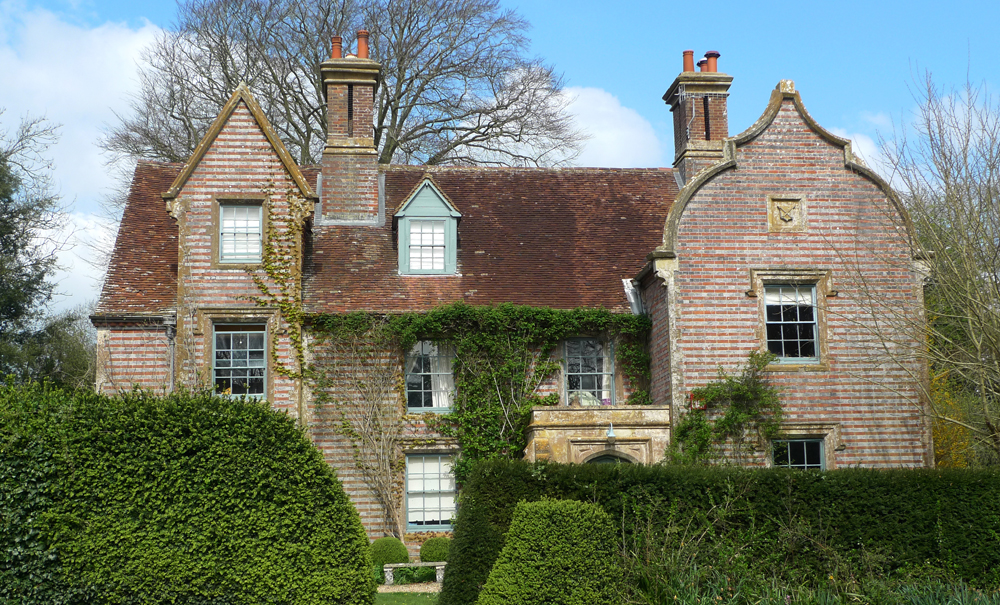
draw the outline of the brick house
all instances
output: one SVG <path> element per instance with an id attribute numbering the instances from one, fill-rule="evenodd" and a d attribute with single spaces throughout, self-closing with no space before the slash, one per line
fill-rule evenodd
<path id="1" fill-rule="evenodd" d="M 98 330 L 98 389 L 107 393 L 138 386 L 159 392 L 214 383 L 216 390 L 259 397 L 300 420 L 345 483 L 371 535 L 447 530 L 455 498 L 448 470 L 457 445 L 428 429 L 423 413 L 448 411 L 453 388 L 450 353 L 439 342 L 419 341 L 411 350 L 381 352 L 405 381 L 406 426 L 398 454 L 403 457 L 397 513 L 391 514 L 359 471 L 331 406 L 319 405 L 315 386 L 276 370 L 275 362 L 295 366 L 297 332 L 275 306 L 257 305 L 262 286 L 287 292 L 261 269 L 262 247 L 269 233 L 300 244 L 291 255 L 292 290 L 307 315 L 361 310 L 381 314 L 430 310 L 449 301 L 485 306 L 503 302 L 561 309 L 591 307 L 650 316 L 651 406 L 625 405 L 632 386 L 615 364 L 614 344 L 593 333 L 568 340 L 557 350 L 564 368 L 539 388 L 558 395 L 560 405 L 533 410 L 525 457 L 531 460 L 656 462 L 669 442 L 671 423 L 687 410 L 690 390 L 716 379 L 719 366 L 734 371 L 754 349 L 777 353 L 770 375 L 782 389 L 787 455 L 776 461 L 763 443 L 757 463 L 829 469 L 850 466 L 930 466 L 933 459 L 921 388 L 927 369 L 901 354 L 920 344 L 901 328 L 883 327 L 869 300 L 920 310 L 923 287 L 905 212 L 888 185 L 852 155 L 850 143 L 825 131 L 809 115 L 791 81 L 780 81 L 760 119 L 741 134 L 729 137 L 726 108 L 731 77 L 717 71 L 718 53 L 710 52 L 695 71 L 691 51 L 684 54 L 684 69 L 663 96 L 675 118 L 675 161 L 672 169 L 422 167 L 378 165 L 370 126 L 380 66 L 368 58 L 363 35 L 357 56 L 335 56 L 322 64 L 328 103 L 328 139 L 321 166 L 296 166 L 247 88 L 241 84 L 186 164 L 138 163 L 100 303 L 92 319 Z M 320 362 L 329 352 L 307 329 L 301 336 L 310 362 Z"/>

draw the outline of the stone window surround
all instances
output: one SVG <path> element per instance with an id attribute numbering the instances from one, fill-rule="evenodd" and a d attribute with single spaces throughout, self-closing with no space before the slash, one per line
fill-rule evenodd
<path id="1" fill-rule="evenodd" d="M 840 423 L 787 422 L 781 424 L 778 440 L 821 440 L 823 444 L 823 470 L 836 470 L 836 452 L 846 449 L 841 437 Z M 773 466 L 773 457 L 768 447 L 767 466 Z"/>
<path id="2" fill-rule="evenodd" d="M 211 268 L 216 269 L 233 269 L 241 271 L 260 267 L 261 262 L 245 263 L 221 261 L 221 240 L 222 206 L 257 206 L 261 208 L 261 248 L 263 253 L 263 240 L 266 236 L 269 223 L 269 218 L 265 207 L 265 199 L 261 197 L 212 197 Z"/>
<path id="3" fill-rule="evenodd" d="M 279 316 L 277 312 L 250 308 L 220 307 L 218 308 L 191 310 L 186 322 L 193 342 L 190 348 L 192 352 L 197 349 L 198 339 L 203 339 L 205 353 L 198 367 L 202 379 L 209 376 L 214 388 L 214 326 L 218 324 L 229 325 L 238 324 L 265 325 L 265 342 L 267 366 L 265 378 L 264 400 L 273 401 L 274 373 L 271 368 L 274 339 L 279 330 Z M 183 338 L 182 333 L 178 328 L 178 343 Z M 283 335 L 284 330 L 280 330 Z"/>
<path id="4" fill-rule="evenodd" d="M 749 272 L 749 288 L 745 293 L 747 297 L 758 299 L 758 321 L 756 330 L 761 352 L 768 351 L 765 324 L 766 312 L 765 287 L 773 285 L 813 285 L 816 290 L 816 317 L 819 360 L 799 363 L 786 361 L 769 365 L 766 370 L 783 372 L 796 371 L 829 371 L 829 348 L 825 298 L 837 297 L 838 293 L 832 286 L 832 270 L 817 268 L 752 268 Z"/>

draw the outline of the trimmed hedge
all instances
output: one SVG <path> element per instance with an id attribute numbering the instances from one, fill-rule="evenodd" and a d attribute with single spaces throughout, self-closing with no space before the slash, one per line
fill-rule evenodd
<path id="1" fill-rule="evenodd" d="M 537 502 L 521 502 L 516 506 L 505 544 L 478 598 L 477 605 L 525 605 L 542 604 L 565 605 L 610 605 L 621 600 L 620 586 L 622 571 L 614 551 L 617 543 L 609 515 L 597 505 L 570 500 L 544 500 Z"/>
<path id="2" fill-rule="evenodd" d="M 390 536 L 385 536 L 376 539 L 372 542 L 370 547 L 373 566 L 378 570 L 382 569 L 385 564 L 409 563 L 409 557 L 408 550 L 402 541 L 398 538 Z"/>
<path id="3" fill-rule="evenodd" d="M 451 540 L 447 537 L 440 536 L 429 538 L 421 545 L 420 552 L 420 558 L 421 562 L 447 562 Z"/>
<path id="4" fill-rule="evenodd" d="M 288 416 L 270 410 L 266 403 L 218 398 L 207 394 L 175 394 L 161 399 L 139 391 L 113 398 L 87 393 L 70 393 L 35 384 L 17 388 L 9 384 L 0 390 L 0 603 L 209 603 L 220 604 L 291 603 L 373 604 L 375 590 L 366 537 L 358 516 L 330 467 Z"/>
<path id="5" fill-rule="evenodd" d="M 661 520 L 701 516 L 724 500 L 737 503 L 726 519 L 727 529 L 753 528 L 756 535 L 774 536 L 772 541 L 755 545 L 762 560 L 781 548 L 789 564 L 806 574 L 820 567 L 822 552 L 807 545 L 792 553 L 790 541 L 778 543 L 783 531 L 807 532 L 844 556 L 860 560 L 865 553 L 878 553 L 892 569 L 932 562 L 947 566 L 960 578 L 974 584 L 996 585 L 1000 580 L 1000 473 L 996 470 L 891 470 L 847 469 L 821 473 L 771 469 L 750 470 L 728 467 L 685 467 L 625 465 L 570 465 L 493 461 L 479 464 L 463 487 L 449 561 L 439 601 L 440 605 L 474 604 L 502 548 L 517 502 L 552 498 L 596 502 L 622 524 L 621 538 L 631 543 L 639 533 L 669 530 L 655 525 Z"/>

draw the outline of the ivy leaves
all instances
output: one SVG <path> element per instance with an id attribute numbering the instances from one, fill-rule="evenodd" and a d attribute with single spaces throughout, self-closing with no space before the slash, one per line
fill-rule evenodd
<path id="1" fill-rule="evenodd" d="M 375 316 L 365 313 L 316 316 L 310 324 L 330 336 L 344 337 L 351 334 L 367 333 L 382 340 L 387 348 L 394 346 L 406 350 L 418 340 L 427 339 L 448 342 L 455 350 L 454 375 L 456 392 L 452 413 L 432 418 L 434 427 L 444 435 L 456 438 L 461 448 L 461 454 L 455 465 L 456 478 L 462 482 L 474 461 L 492 459 L 520 459 L 527 441 L 525 433 L 533 406 L 558 404 L 558 393 L 539 394 L 539 387 L 551 381 L 561 368 L 561 360 L 552 355 L 565 338 L 590 335 L 600 336 L 616 342 L 616 360 L 631 389 L 630 404 L 649 404 L 649 357 L 646 346 L 651 322 L 644 316 L 616 314 L 602 309 L 581 309 L 565 310 L 524 306 L 507 303 L 494 306 L 473 306 L 456 302 L 424 313 L 405 313 L 388 317 L 385 332 L 378 335 L 371 332 Z"/>
<path id="2" fill-rule="evenodd" d="M 682 417 L 675 430 L 667 456 L 668 461 L 681 464 L 704 463 L 723 456 L 727 445 L 731 447 L 728 453 L 734 456 L 737 463 L 742 463 L 744 455 L 752 455 L 756 445 L 769 441 L 778 435 L 783 417 L 779 389 L 770 382 L 765 368 L 777 358 L 772 353 L 753 351 L 738 376 L 727 375 L 720 366 L 718 380 L 691 391 L 691 400 L 700 404 Z"/>

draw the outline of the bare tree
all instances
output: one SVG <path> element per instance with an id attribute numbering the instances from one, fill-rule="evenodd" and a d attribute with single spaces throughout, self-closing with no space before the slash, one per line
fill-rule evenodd
<path id="1" fill-rule="evenodd" d="M 181 4 L 177 28 L 165 33 L 144 53 L 140 68 L 141 88 L 132 101 L 131 111 L 109 130 L 102 144 L 116 158 L 185 161 L 239 82 L 246 81 L 289 150 L 301 164 L 316 164 L 326 140 L 325 104 L 319 64 L 329 56 L 329 37 L 364 27 L 371 31 L 372 57 L 383 64 L 383 81 L 377 100 L 375 134 L 381 161 L 510 165 L 565 164 L 577 155 L 581 138 L 568 115 L 560 78 L 538 60 L 525 57 L 527 23 L 512 11 L 501 9 L 497 0 L 372 0 L 361 6 L 349 0 L 332 3 L 315 0 L 189 0 Z"/>
<path id="2" fill-rule="evenodd" d="M 928 270 L 925 300 L 928 321 L 915 327 L 923 331 L 921 342 L 927 343 L 916 353 L 925 357 L 934 378 L 929 396 L 935 421 L 962 428 L 988 460 L 1000 461 L 1000 104 L 981 86 L 966 85 L 962 90 L 944 91 L 936 86 L 928 73 L 920 87 L 918 116 L 908 137 L 903 130 L 888 147 L 887 154 L 894 169 L 893 178 L 910 213 Z M 885 309 L 887 319 L 893 311 Z"/>

